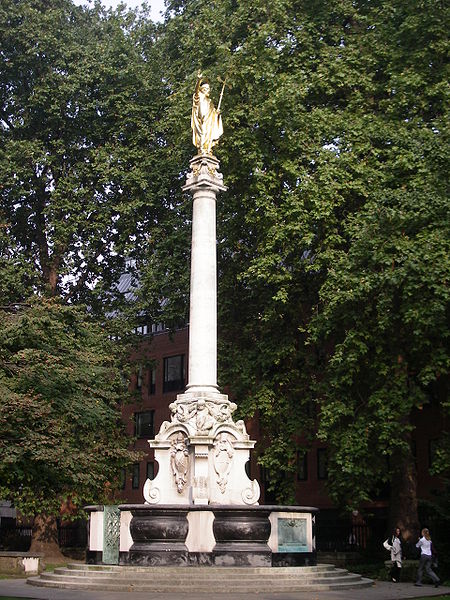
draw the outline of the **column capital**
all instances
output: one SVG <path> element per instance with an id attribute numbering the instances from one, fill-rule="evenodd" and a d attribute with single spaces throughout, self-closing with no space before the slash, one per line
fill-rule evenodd
<path id="1" fill-rule="evenodd" d="M 186 185 L 181 189 L 194 193 L 198 190 L 205 189 L 210 189 L 216 192 L 221 191 L 226 191 L 227 188 L 223 185 L 223 176 L 219 171 L 219 160 L 212 155 L 196 155 L 190 162 L 191 171 L 187 176 Z"/>

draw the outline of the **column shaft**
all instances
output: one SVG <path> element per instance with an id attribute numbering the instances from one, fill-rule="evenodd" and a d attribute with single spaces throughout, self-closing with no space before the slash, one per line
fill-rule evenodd
<path id="1" fill-rule="evenodd" d="M 217 305 L 216 256 L 216 192 L 211 189 L 201 188 L 194 191 L 193 210 L 191 260 L 189 343 L 189 363 L 187 391 L 212 391 L 217 390 Z"/>

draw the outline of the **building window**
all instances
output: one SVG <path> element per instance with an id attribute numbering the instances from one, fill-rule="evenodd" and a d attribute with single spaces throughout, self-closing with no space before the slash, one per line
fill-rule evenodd
<path id="1" fill-rule="evenodd" d="M 319 480 L 323 480 L 328 478 L 328 465 L 327 448 L 318 448 L 317 451 L 317 476 Z"/>
<path id="2" fill-rule="evenodd" d="M 184 389 L 185 384 L 184 361 L 184 355 L 173 356 L 164 358 L 164 369 L 163 392 L 178 391 Z"/>
<path id="3" fill-rule="evenodd" d="M 140 480 L 140 472 L 139 467 L 140 467 L 139 463 L 134 463 L 132 469 L 132 489 L 137 489 L 139 488 Z"/>
<path id="4" fill-rule="evenodd" d="M 307 452 L 297 451 L 297 479 L 300 481 L 306 481 L 308 478 L 308 471 L 307 456 L 308 456 Z"/>
<path id="5" fill-rule="evenodd" d="M 148 325 L 143 325 L 136 327 L 135 330 L 134 330 L 136 334 L 141 335 L 147 335 L 148 333 Z"/>
<path id="6" fill-rule="evenodd" d="M 127 469 L 123 468 L 120 470 L 119 479 L 119 483 L 120 489 L 124 490 L 126 485 L 126 470 Z"/>
<path id="7" fill-rule="evenodd" d="M 138 412 L 134 414 L 134 424 L 135 422 L 134 433 L 135 437 L 139 438 L 148 439 L 153 439 L 154 435 L 154 410 L 149 410 L 151 411 Z"/>
<path id="8" fill-rule="evenodd" d="M 149 479 L 153 480 L 155 475 L 154 470 L 155 472 L 155 466 L 153 461 L 149 462 L 147 462 L 146 469 L 146 475 L 147 479 Z"/>
<path id="9" fill-rule="evenodd" d="M 264 490 L 264 504 L 275 504 L 277 500 L 275 490 L 271 489 L 269 490 L 271 479 L 270 471 L 265 467 L 260 466 L 260 480 L 263 486 Z"/>
<path id="10" fill-rule="evenodd" d="M 150 367 L 149 376 L 149 394 L 155 394 L 156 392 L 156 368 L 155 366 L 151 368 Z"/>
<path id="11" fill-rule="evenodd" d="M 136 381 L 136 388 L 137 390 L 141 390 L 142 389 L 143 379 L 143 366 L 141 365 L 139 365 L 137 370 Z"/>

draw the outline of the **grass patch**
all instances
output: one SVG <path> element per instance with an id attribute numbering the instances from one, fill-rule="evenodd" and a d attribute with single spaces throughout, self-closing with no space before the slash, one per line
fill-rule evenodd
<path id="1" fill-rule="evenodd" d="M 375 580 L 387 580 L 387 571 L 383 562 L 378 562 L 376 563 L 371 563 L 355 564 L 347 565 L 346 568 L 353 573 L 361 574 L 363 577 Z"/>
<path id="2" fill-rule="evenodd" d="M 450 595 L 448 594 L 443 594 L 445 595 L 436 596 L 432 596 L 433 600 L 448 600 L 450 597 Z M 429 600 L 430 596 L 426 597 L 414 598 L 414 600 Z M 1 600 L 1 596 L 0 599 Z"/>
<path id="3" fill-rule="evenodd" d="M 50 563 L 45 565 L 44 571 L 46 572 L 50 571 L 54 571 L 55 568 L 64 567 L 66 567 L 68 563 L 66 562 L 64 563 Z M 0 599 L 1 600 L 1 596 Z"/>
<path id="4" fill-rule="evenodd" d="M 0 600 L 37 600 L 37 599 L 26 597 L 28 598 L 20 597 L 2 596 L 0 596 Z"/>

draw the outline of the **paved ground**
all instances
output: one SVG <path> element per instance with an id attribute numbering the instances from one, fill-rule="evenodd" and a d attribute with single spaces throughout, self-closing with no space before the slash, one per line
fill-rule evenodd
<path id="1" fill-rule="evenodd" d="M 395 584 L 388 582 L 376 582 L 373 587 L 357 590 L 330 591 L 324 592 L 307 592 L 272 594 L 268 591 L 262 594 L 250 594 L 240 595 L 218 594 L 213 591 L 207 594 L 171 594 L 127 592 L 93 592 L 39 588 L 27 585 L 25 579 L 7 579 L 0 581 L 0 595 L 45 600 L 402 600 L 448 594 L 450 599 L 450 587 L 441 587 L 437 589 L 430 585 L 425 585 L 419 588 L 410 583 Z"/>

